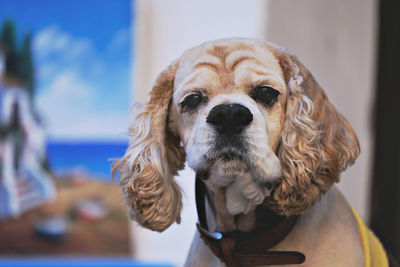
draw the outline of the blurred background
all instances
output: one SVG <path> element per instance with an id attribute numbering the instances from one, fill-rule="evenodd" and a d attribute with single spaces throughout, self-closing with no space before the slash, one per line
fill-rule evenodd
<path id="1" fill-rule="evenodd" d="M 126 148 L 130 108 L 134 102 L 144 102 L 156 76 L 186 49 L 209 40 L 228 37 L 256 37 L 286 47 L 297 56 L 314 75 L 334 105 L 349 120 L 359 137 L 362 153 L 354 165 L 344 173 L 338 186 L 349 201 L 378 235 L 386 247 L 396 258 L 400 259 L 400 180 L 399 105 L 395 102 L 399 91 L 397 77 L 400 41 L 399 3 L 394 0 L 344 0 L 330 1 L 308 0 L 202 0 L 141 0 L 99 1 L 0 0 L 0 239 L 0 256 L 3 260 L 11 258 L 88 257 L 94 261 L 99 257 L 109 257 L 128 260 L 120 264 L 163 264 L 182 267 L 195 231 L 194 173 L 186 167 L 176 178 L 184 192 L 182 223 L 171 227 L 162 234 L 151 232 L 127 221 L 119 188 L 110 178 L 110 159 L 122 156 Z"/>
<path id="2" fill-rule="evenodd" d="M 27 1 L 23 0 L 11 1 L 0 0 L 0 192 L 0 256 L 8 258 L 35 257 L 115 257 L 130 258 L 131 254 L 129 227 L 119 187 L 111 181 L 109 159 L 116 158 L 125 152 L 127 142 L 125 133 L 128 125 L 131 102 L 131 68 L 132 62 L 131 49 L 132 9 L 135 5 L 130 0 L 112 1 Z"/>

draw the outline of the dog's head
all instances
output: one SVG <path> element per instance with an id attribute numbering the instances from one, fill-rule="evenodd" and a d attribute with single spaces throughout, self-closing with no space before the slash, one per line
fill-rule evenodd
<path id="1" fill-rule="evenodd" d="M 174 222 L 180 222 L 181 198 L 180 188 L 172 177 L 184 166 L 185 158 L 190 166 L 215 194 L 221 194 L 225 211 L 230 217 L 254 212 L 255 207 L 263 203 L 279 214 L 289 215 L 302 213 L 314 205 L 339 177 L 340 172 L 354 162 L 359 152 L 358 140 L 353 130 L 345 118 L 337 112 L 311 74 L 296 58 L 285 50 L 271 44 L 252 39 L 224 39 L 203 44 L 187 51 L 159 75 L 152 89 L 148 103 L 136 106 L 130 131 L 130 144 L 124 157 L 114 163 L 113 171 L 120 169 L 120 182 L 129 206 L 131 217 L 147 228 L 161 232 Z"/>

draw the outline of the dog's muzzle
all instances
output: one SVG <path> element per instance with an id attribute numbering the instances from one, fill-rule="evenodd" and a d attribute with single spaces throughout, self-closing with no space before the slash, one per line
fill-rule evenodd
<path id="1" fill-rule="evenodd" d="M 252 122 L 253 118 L 252 114 L 248 108 L 244 106 L 239 104 L 234 103 L 232 104 L 221 104 L 216 106 L 211 109 L 205 121 L 210 124 L 221 134 L 237 134 L 241 132 Z"/>

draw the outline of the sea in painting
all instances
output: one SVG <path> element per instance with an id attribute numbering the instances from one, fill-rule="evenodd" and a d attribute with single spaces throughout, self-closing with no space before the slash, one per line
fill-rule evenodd
<path id="1" fill-rule="evenodd" d="M 89 141 L 85 142 L 75 141 L 48 141 L 47 146 L 48 156 L 50 165 L 54 171 L 61 177 L 62 177 L 71 172 L 79 173 L 90 176 L 97 180 L 105 182 L 113 182 L 111 175 L 111 165 L 112 161 L 122 156 L 127 148 L 127 142 L 119 141 L 109 142 L 111 141 Z"/>

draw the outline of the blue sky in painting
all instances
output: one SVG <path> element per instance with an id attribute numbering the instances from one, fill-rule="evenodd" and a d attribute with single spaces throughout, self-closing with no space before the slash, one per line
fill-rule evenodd
<path id="1" fill-rule="evenodd" d="M 13 19 L 20 38 L 23 33 L 29 30 L 33 35 L 33 48 L 36 70 L 36 89 L 35 102 L 45 121 L 51 139 L 124 139 L 129 120 L 128 117 L 131 104 L 130 84 L 131 70 L 130 40 L 131 32 L 131 0 L 112 1 L 108 0 L 72 0 L 66 1 L 34 0 L 0 0 L 0 22 L 7 18 Z"/>

